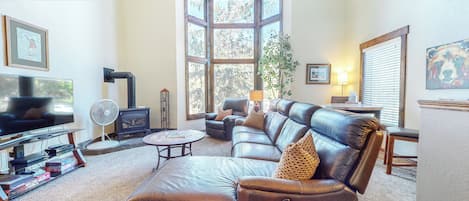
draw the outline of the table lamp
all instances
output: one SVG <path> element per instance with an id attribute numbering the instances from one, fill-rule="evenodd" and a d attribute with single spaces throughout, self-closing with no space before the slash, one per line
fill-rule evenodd
<path id="1" fill-rule="evenodd" d="M 254 111 L 258 112 L 260 109 L 260 107 L 259 102 L 263 101 L 263 91 L 261 90 L 251 90 L 249 96 L 250 101 L 253 101 L 255 103 L 254 110 Z"/>
<path id="2" fill-rule="evenodd" d="M 338 85 L 341 85 L 341 94 L 343 97 L 344 91 L 344 86 L 348 84 L 348 77 L 347 72 L 338 72 L 338 78 L 337 76 Z"/>

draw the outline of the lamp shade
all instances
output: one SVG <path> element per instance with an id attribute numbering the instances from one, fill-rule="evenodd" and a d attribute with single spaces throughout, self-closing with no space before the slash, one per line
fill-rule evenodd
<path id="1" fill-rule="evenodd" d="M 339 72 L 338 75 L 337 80 L 339 85 L 346 85 L 348 82 L 348 77 L 347 72 Z"/>
<path id="2" fill-rule="evenodd" d="M 263 91 L 261 90 L 251 90 L 249 95 L 249 99 L 252 101 L 262 101 L 263 99 Z"/>

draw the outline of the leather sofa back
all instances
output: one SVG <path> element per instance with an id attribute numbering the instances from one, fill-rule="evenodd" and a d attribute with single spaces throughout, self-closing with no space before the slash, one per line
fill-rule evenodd
<path id="1" fill-rule="evenodd" d="M 289 118 L 294 121 L 301 124 L 305 125 L 309 125 L 311 120 L 312 114 L 317 110 L 321 108 L 320 106 L 313 105 L 311 104 L 295 102 L 291 107 L 289 111 Z"/>
<path id="2" fill-rule="evenodd" d="M 266 114 L 264 129 L 266 134 L 267 134 L 273 143 L 275 143 L 279 135 L 284 124 L 288 118 L 289 117 L 284 116 L 277 112 L 270 112 Z"/>
<path id="3" fill-rule="evenodd" d="M 224 100 L 223 109 L 223 110 L 232 109 L 233 111 L 233 115 L 242 116 L 244 117 L 247 116 L 248 112 L 248 99 L 244 98 L 227 98 Z"/>
<path id="4" fill-rule="evenodd" d="M 295 102 L 290 100 L 282 99 L 278 101 L 276 105 L 277 107 L 277 112 L 278 112 L 283 115 L 288 116 L 289 114 L 290 109 L 291 107 Z"/>
<path id="5" fill-rule="evenodd" d="M 371 117 L 327 109 L 320 109 L 314 113 L 311 119 L 311 128 L 313 135 L 315 146 L 321 161 L 314 177 L 314 178 L 325 179 L 333 178 L 343 182 L 353 189 L 361 192 L 365 189 L 373 168 L 376 157 L 370 156 L 372 154 L 377 154 L 378 150 L 375 147 L 380 145 L 382 137 L 377 139 L 373 137 L 373 140 L 369 140 L 369 136 L 375 136 L 379 126 L 377 119 Z M 379 143 L 375 142 L 379 139 Z M 370 146 L 366 146 L 370 143 Z"/>
<path id="6" fill-rule="evenodd" d="M 269 108 L 268 111 L 273 112 L 277 112 L 277 106 L 278 102 L 282 99 L 275 99 L 271 100 L 269 104 Z"/>
<path id="7" fill-rule="evenodd" d="M 297 141 L 302 137 L 303 137 L 308 128 L 308 127 L 302 124 L 297 123 L 291 119 L 287 119 L 283 126 L 281 131 L 276 141 L 275 140 L 275 145 L 279 150 L 283 152 L 284 149 L 291 143 L 293 143 Z"/>

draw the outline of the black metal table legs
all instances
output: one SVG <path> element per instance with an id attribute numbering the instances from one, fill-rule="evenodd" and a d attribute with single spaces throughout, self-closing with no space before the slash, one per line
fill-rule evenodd
<path id="1" fill-rule="evenodd" d="M 155 172 L 159 167 L 161 158 L 163 158 L 167 160 L 174 158 L 182 157 L 190 155 L 191 157 L 192 155 L 192 143 L 188 143 L 186 144 L 177 145 L 161 146 L 162 147 L 166 147 L 161 149 L 160 150 L 160 146 L 156 146 L 158 157 L 156 167 L 154 170 Z M 171 149 L 175 149 L 173 148 L 181 148 L 181 154 L 172 156 L 171 153 Z M 166 155 L 163 155 L 163 152 L 166 151 Z M 187 148 L 188 152 L 186 150 Z"/>

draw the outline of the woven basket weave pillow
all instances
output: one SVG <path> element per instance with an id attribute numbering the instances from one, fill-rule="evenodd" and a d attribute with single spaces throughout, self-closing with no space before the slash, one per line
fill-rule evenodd
<path id="1" fill-rule="evenodd" d="M 293 180 L 308 180 L 312 178 L 320 162 L 319 157 L 316 153 L 312 136 L 309 131 L 305 136 L 296 143 L 292 143 L 286 148 L 282 154 L 281 158 L 273 177 L 277 178 Z"/>

